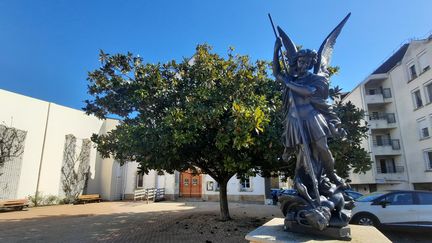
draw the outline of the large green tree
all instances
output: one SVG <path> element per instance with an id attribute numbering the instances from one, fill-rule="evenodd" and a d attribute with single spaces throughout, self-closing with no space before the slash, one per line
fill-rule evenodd
<path id="1" fill-rule="evenodd" d="M 271 171 L 281 167 L 282 163 L 278 158 L 283 150 L 279 141 L 281 131 L 279 111 L 281 107 L 280 85 L 270 79 L 268 63 L 263 61 L 251 62 L 247 56 L 235 55 L 231 48 L 225 58 L 213 53 L 208 45 L 198 45 L 192 58 L 160 64 L 143 63 L 143 59 L 129 54 L 125 55 L 100 53 L 101 67 L 89 73 L 88 78 L 90 83 L 88 89 L 94 99 L 86 101 L 87 105 L 84 109 L 87 113 L 103 118 L 110 114 L 114 114 L 122 118 L 120 125 L 106 135 L 93 135 L 92 140 L 97 144 L 99 152 L 106 157 L 113 155 L 119 162 L 138 161 L 142 170 L 145 172 L 151 169 L 170 171 L 198 168 L 216 180 L 220 187 L 221 220 L 230 219 L 227 198 L 227 181 L 235 175 L 240 176 L 258 173 L 269 175 Z"/>
<path id="2" fill-rule="evenodd" d="M 367 133 L 368 129 L 367 124 L 364 120 L 365 115 L 364 111 L 358 108 L 349 101 L 349 102 L 336 101 L 333 108 L 336 113 L 341 120 L 342 126 L 347 133 L 346 139 L 332 139 L 329 143 L 329 147 L 332 152 L 336 162 L 335 167 L 336 170 L 341 177 L 348 178 L 350 172 L 359 173 L 363 173 L 371 169 L 372 162 L 368 151 L 361 147 L 362 140 L 367 138 Z"/>
<path id="3" fill-rule="evenodd" d="M 90 83 L 88 89 L 93 98 L 86 101 L 85 111 L 100 118 L 113 114 L 121 118 L 121 123 L 106 135 L 93 135 L 92 140 L 97 144 L 99 152 L 105 157 L 112 156 L 122 163 L 129 161 L 139 161 L 141 170 L 145 172 L 151 169 L 170 172 L 197 168 L 213 177 L 219 184 L 221 219 L 226 220 L 230 218 L 227 199 L 227 183 L 230 177 L 259 174 L 265 176 L 274 175 L 278 171 L 292 177 L 295 164 L 283 162 L 280 158 L 283 151 L 281 140 L 282 124 L 282 84 L 274 82 L 269 73 L 269 64 L 264 61 L 251 62 L 247 56 L 235 55 L 231 48 L 225 57 L 213 53 L 208 45 L 198 45 L 192 58 L 185 59 L 180 62 L 173 61 L 163 64 L 144 63 L 142 58 L 135 56 L 130 53 L 110 55 L 101 51 L 100 56 L 101 67 L 89 73 L 88 78 Z M 360 147 L 360 141 L 365 131 L 360 129 L 363 112 L 353 113 L 352 107 L 341 103 L 335 109 L 341 117 L 343 125 L 349 134 L 355 134 L 355 140 L 351 137 L 331 147 L 336 159 L 338 173 L 345 176 L 352 167 L 358 172 L 363 172 L 370 167 L 370 159 L 356 160 L 367 155 Z M 339 90 L 336 88 L 331 91 L 336 94 Z"/>

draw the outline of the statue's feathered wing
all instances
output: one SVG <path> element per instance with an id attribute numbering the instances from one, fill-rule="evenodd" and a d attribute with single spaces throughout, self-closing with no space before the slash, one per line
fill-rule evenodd
<path id="1" fill-rule="evenodd" d="M 294 64 L 293 63 L 293 60 L 297 53 L 297 49 L 294 43 L 282 29 L 278 26 L 277 29 L 281 38 L 286 51 L 286 56 L 290 65 Z"/>
<path id="2" fill-rule="evenodd" d="M 345 24 L 349 18 L 351 14 L 350 12 L 336 27 L 327 37 L 322 44 L 318 52 L 318 61 L 316 65 L 315 63 L 314 69 L 314 73 L 320 75 L 327 77 L 328 77 L 329 74 L 327 69 L 329 66 L 331 59 L 331 58 L 336 40 L 342 29 Z"/>

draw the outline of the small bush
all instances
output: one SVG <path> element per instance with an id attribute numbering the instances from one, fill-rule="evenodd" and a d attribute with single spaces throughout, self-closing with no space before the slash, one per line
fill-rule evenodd
<path id="1" fill-rule="evenodd" d="M 28 200 L 30 201 L 30 207 L 41 206 L 46 206 L 51 205 L 62 204 L 63 200 L 61 200 L 58 196 L 52 195 L 43 195 L 43 193 L 39 192 L 38 194 L 34 196 L 32 195 L 28 196 Z"/>
<path id="2" fill-rule="evenodd" d="M 50 205 L 59 204 L 60 199 L 57 196 L 53 195 L 48 195 L 44 200 L 44 205 Z"/>

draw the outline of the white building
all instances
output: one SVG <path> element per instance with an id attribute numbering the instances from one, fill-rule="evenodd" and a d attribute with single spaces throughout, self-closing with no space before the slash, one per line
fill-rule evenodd
<path id="1" fill-rule="evenodd" d="M 64 196 L 64 191 L 66 172 L 84 170 L 89 167 L 89 175 L 83 194 L 90 194 L 96 193 L 101 195 L 103 199 L 108 200 L 131 199 L 136 188 L 165 188 L 165 194 L 167 198 L 172 199 L 179 197 L 196 197 L 205 200 L 218 200 L 218 186 L 211 177 L 204 174 L 193 176 L 185 172 L 159 175 L 154 170 L 146 175 L 137 175 L 138 163 L 130 162 L 122 166 L 112 159 L 102 159 L 94 147 L 89 141 L 92 134 L 103 134 L 116 127 L 119 121 L 114 119 L 100 120 L 93 116 L 87 116 L 84 112 L 48 102 L 35 99 L 0 89 L 0 125 L 14 128 L 25 134 L 23 152 L 19 157 L 7 162 L 0 170 L 0 199 L 6 199 L 23 198 L 35 195 L 37 190 L 42 195 Z M 267 197 L 270 197 L 270 181 L 261 177 L 251 177 L 244 181 L 240 181 L 234 177 L 228 182 L 228 199 L 233 200 L 242 200 L 264 202 L 267 188 Z M 69 166 L 73 161 L 78 162 Z"/>
<path id="2" fill-rule="evenodd" d="M 365 174 L 351 174 L 352 186 L 361 192 L 390 189 L 417 189 L 432 190 L 432 139 L 430 135 L 432 126 L 432 73 L 430 70 L 432 65 L 432 36 L 426 39 L 410 41 L 402 46 L 389 58 L 353 90 L 343 98 L 343 102 L 351 101 L 355 105 L 365 111 L 369 129 L 369 138 L 363 142 L 363 147 L 370 152 L 374 164 L 372 169 Z"/>

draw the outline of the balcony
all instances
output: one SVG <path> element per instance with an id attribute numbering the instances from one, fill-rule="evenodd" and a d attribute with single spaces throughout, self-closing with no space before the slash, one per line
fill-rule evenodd
<path id="1" fill-rule="evenodd" d="M 374 139 L 373 142 L 372 152 L 377 156 L 396 155 L 400 155 L 401 153 L 400 140 L 398 139 Z"/>
<path id="2" fill-rule="evenodd" d="M 371 105 L 378 105 L 392 102 L 392 96 L 390 88 L 378 88 L 372 89 L 366 88 L 367 93 L 366 91 L 365 100 L 366 104 Z"/>
<path id="3" fill-rule="evenodd" d="M 397 166 L 386 168 L 384 171 L 383 169 L 385 168 L 380 167 L 382 166 L 377 165 L 377 173 L 380 174 L 391 174 L 404 173 L 404 166 Z"/>
<path id="4" fill-rule="evenodd" d="M 406 179 L 405 172 L 404 174 L 405 168 L 404 166 L 397 166 L 386 168 L 386 170 L 384 172 L 381 167 L 381 166 L 378 165 L 377 168 L 376 180 L 378 180 L 385 183 L 401 181 L 405 181 Z"/>
<path id="5" fill-rule="evenodd" d="M 397 127 L 395 115 L 394 113 L 379 113 L 373 112 L 369 117 L 368 125 L 370 129 L 388 129 L 395 128 Z"/>

